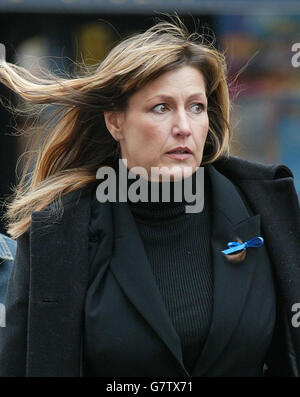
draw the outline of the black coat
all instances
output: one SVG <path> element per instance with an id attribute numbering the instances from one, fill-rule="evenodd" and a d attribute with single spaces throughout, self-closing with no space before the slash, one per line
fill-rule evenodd
<path id="1" fill-rule="evenodd" d="M 128 373 L 116 364 L 115 376 L 135 375 L 158 376 L 247 376 L 247 365 L 252 365 L 259 350 L 255 339 L 251 339 L 253 354 L 244 357 L 245 364 L 241 367 L 240 362 L 250 348 L 236 343 L 248 327 L 258 335 L 269 332 L 270 323 L 264 315 L 249 321 L 257 308 L 262 308 L 270 295 L 264 280 L 269 280 L 268 264 L 274 273 L 276 286 L 277 314 L 273 339 L 265 361 L 268 376 L 299 376 L 300 360 L 300 327 L 292 327 L 292 305 L 300 301 L 300 238 L 299 205 L 290 170 L 284 166 L 266 166 L 231 157 L 227 160 L 220 160 L 208 167 L 215 178 L 214 197 L 218 199 L 212 238 L 212 248 L 215 273 L 214 308 L 212 325 L 208 339 L 192 374 L 188 374 L 183 365 L 179 337 L 171 326 L 149 268 L 140 239 L 126 203 L 103 203 L 103 231 L 98 237 L 103 257 L 103 280 L 105 299 L 112 307 L 106 307 L 110 322 L 105 324 L 103 362 L 104 374 L 108 375 L 109 358 L 118 352 L 121 361 L 127 359 Z M 91 200 L 90 187 L 70 193 L 63 198 L 64 213 L 60 219 L 49 223 L 52 206 L 33 214 L 31 228 L 19 238 L 15 262 L 8 287 L 6 306 L 6 328 L 0 328 L 0 376 L 80 376 L 82 372 L 82 338 L 84 305 L 88 282 L 88 245 L 89 237 L 88 228 Z M 266 240 L 263 248 L 247 250 L 246 259 L 238 267 L 226 261 L 220 253 L 225 243 L 238 235 L 243 241 L 261 233 Z M 132 331 L 132 339 L 139 348 L 128 351 L 122 335 L 127 329 Z M 115 299 L 119 302 L 120 312 L 112 312 Z M 145 363 L 149 354 L 155 350 L 151 362 Z M 231 182 L 239 189 L 241 196 L 236 194 Z M 139 370 L 144 364 L 144 372 Z"/>

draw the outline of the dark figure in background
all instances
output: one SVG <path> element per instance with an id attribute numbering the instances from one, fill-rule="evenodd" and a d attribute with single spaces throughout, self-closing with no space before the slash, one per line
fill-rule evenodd
<path id="1" fill-rule="evenodd" d="M 3 234 L 0 234 L 0 303 L 5 304 L 5 300 L 6 292 L 8 281 L 13 264 L 16 251 L 16 241 Z"/>

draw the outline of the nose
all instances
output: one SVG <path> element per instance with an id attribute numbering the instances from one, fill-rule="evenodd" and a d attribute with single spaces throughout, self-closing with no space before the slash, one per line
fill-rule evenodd
<path id="1" fill-rule="evenodd" d="M 174 135 L 179 136 L 177 135 L 184 136 L 189 136 L 191 133 L 191 129 L 189 120 L 185 110 L 178 110 L 174 115 L 173 121 L 172 132 Z"/>

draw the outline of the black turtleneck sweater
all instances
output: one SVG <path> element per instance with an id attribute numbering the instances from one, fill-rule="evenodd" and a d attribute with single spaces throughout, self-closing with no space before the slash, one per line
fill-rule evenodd
<path id="1" fill-rule="evenodd" d="M 150 184 L 156 184 L 161 194 L 162 182 L 145 182 L 148 186 L 148 202 L 133 202 L 128 197 L 128 204 L 134 218 L 143 243 L 155 279 L 171 321 L 181 341 L 183 358 L 183 362 L 187 370 L 191 371 L 204 346 L 210 326 L 213 300 L 213 275 L 210 248 L 210 202 L 210 186 L 207 173 L 205 171 L 205 195 L 204 208 L 201 213 L 185 213 L 185 206 L 193 204 L 185 201 L 176 202 L 174 191 L 176 182 L 170 182 L 170 202 L 163 202 L 161 198 L 159 202 L 151 202 Z M 95 210 L 99 205 L 94 194 L 90 225 L 94 231 L 97 227 L 97 210 Z M 94 258 L 92 252 L 95 248 L 95 244 L 90 244 L 90 258 Z M 193 193 L 195 193 L 195 173 L 191 177 L 193 186 Z M 128 178 L 128 190 L 135 181 Z M 92 274 L 91 284 L 97 274 Z M 94 263 L 92 268 L 97 268 Z"/>

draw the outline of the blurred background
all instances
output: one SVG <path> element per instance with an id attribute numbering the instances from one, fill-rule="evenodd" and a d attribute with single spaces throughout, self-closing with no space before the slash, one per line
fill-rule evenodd
<path id="1" fill-rule="evenodd" d="M 6 46 L 6 61 L 26 67 L 38 76 L 40 67 L 47 68 L 58 75 L 65 77 L 73 73 L 73 61 L 84 62 L 89 65 L 98 63 L 120 39 L 134 32 L 141 31 L 153 24 L 153 17 L 159 17 L 163 13 L 178 13 L 192 32 L 198 25 L 200 33 L 215 34 L 217 48 L 225 52 L 229 70 L 230 92 L 233 103 L 232 120 L 235 135 L 232 154 L 261 163 L 283 163 L 290 167 L 294 175 L 296 188 L 300 196 L 300 40 L 300 0 L 105 0 L 0 0 L 0 42 Z M 24 150 L 27 138 L 14 136 L 23 122 L 14 117 L 0 104 L 0 202 L 11 194 L 11 187 L 17 182 L 16 169 L 17 160 Z M 11 102 L 26 107 L 26 103 L 22 103 L 4 86 L 0 84 L 0 96 Z M 4 232 L 3 226 L 0 222 L 0 232 Z"/>

